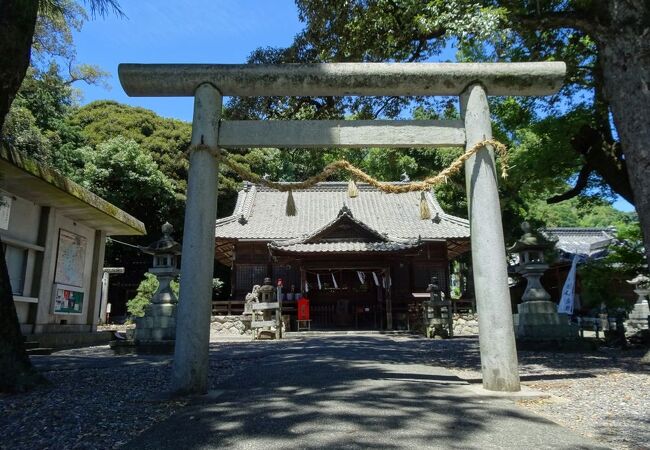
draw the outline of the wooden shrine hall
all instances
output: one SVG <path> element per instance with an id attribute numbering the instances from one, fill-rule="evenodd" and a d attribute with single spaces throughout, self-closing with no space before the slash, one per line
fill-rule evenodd
<path id="1" fill-rule="evenodd" d="M 432 193 L 415 192 L 396 194 L 386 194 L 367 184 L 358 184 L 352 197 L 348 191 L 349 185 L 345 182 L 322 182 L 311 188 L 292 190 L 296 210 L 287 215 L 287 193 L 246 182 L 239 193 L 233 214 L 216 222 L 216 260 L 232 268 L 231 299 L 242 300 L 255 284 L 262 284 L 264 278 L 282 279 L 288 305 L 300 294 L 310 300 L 312 328 L 367 329 L 404 329 L 408 327 L 409 309 L 417 300 L 412 293 L 424 293 L 433 276 L 437 276 L 442 290 L 449 296 L 449 261 L 469 249 L 469 225 L 467 220 L 446 214 Z M 421 202 L 426 202 L 429 211 L 428 218 L 422 219 Z"/>

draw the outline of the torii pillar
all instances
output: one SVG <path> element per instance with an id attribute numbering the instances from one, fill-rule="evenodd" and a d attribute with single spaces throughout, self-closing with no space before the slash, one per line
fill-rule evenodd
<path id="1" fill-rule="evenodd" d="M 549 95 L 559 91 L 567 68 L 563 62 L 538 63 L 358 63 L 255 65 L 239 64 L 120 64 L 119 69 L 120 82 L 129 96 L 193 96 L 195 101 L 181 270 L 181 278 L 172 384 L 174 390 L 181 393 L 205 393 L 207 388 L 211 286 L 217 194 L 217 163 L 214 153 L 218 148 L 291 147 L 295 148 L 356 147 L 418 148 L 423 147 L 470 147 L 492 136 L 487 95 Z M 479 316 L 479 335 L 484 389 L 496 391 L 516 391 L 520 390 L 510 298 L 508 289 L 504 242 L 493 152 L 485 147 L 465 163 L 477 305 Z M 220 121 L 222 95 L 243 96 L 436 96 L 461 96 L 462 121 Z"/>
<path id="2" fill-rule="evenodd" d="M 520 383 L 507 271 L 506 253 L 497 183 L 497 176 L 493 151 L 489 148 L 483 148 L 465 162 L 466 185 L 471 235 L 472 264 L 479 325 L 479 338 L 484 389 L 513 392 L 520 390 Z M 492 138 L 491 122 L 487 97 L 484 87 L 479 84 L 471 84 L 461 95 L 461 113 L 465 122 L 466 140 L 466 149 L 472 148 L 476 143 Z"/>
<path id="3" fill-rule="evenodd" d="M 218 142 L 219 122 L 222 106 L 222 95 L 212 84 L 205 83 L 198 86 L 195 93 L 191 146 L 190 151 L 186 208 L 184 221 L 183 254 L 181 265 L 179 301 L 177 309 L 177 326 L 172 377 L 172 391 L 179 393 L 205 393 L 208 389 L 209 352 L 209 340 L 211 315 L 212 281 L 214 266 L 214 230 L 216 218 L 218 173 L 216 155 Z"/>

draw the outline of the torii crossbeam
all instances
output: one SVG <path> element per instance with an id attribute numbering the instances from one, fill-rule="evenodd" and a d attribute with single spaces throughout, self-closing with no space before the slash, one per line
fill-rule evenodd
<path id="1" fill-rule="evenodd" d="M 216 216 L 218 170 L 215 152 L 218 148 L 265 147 L 464 147 L 468 149 L 492 136 L 487 95 L 537 96 L 554 94 L 560 89 L 567 69 L 562 61 L 534 63 L 351 63 L 254 65 L 194 64 L 120 64 L 119 77 L 125 92 L 131 96 L 191 96 L 195 98 L 184 232 L 180 295 L 172 383 L 174 391 L 185 393 L 205 393 L 207 388 L 211 287 L 214 259 L 214 227 Z M 520 386 L 510 298 L 507 279 L 507 267 L 494 157 L 492 149 L 484 148 L 468 160 L 465 167 L 471 236 L 473 270 L 479 322 L 479 336 L 484 389 L 497 391 L 519 391 Z M 222 96 L 344 96 L 348 95 L 373 96 L 436 96 L 460 96 L 462 121 L 221 121 Z"/>

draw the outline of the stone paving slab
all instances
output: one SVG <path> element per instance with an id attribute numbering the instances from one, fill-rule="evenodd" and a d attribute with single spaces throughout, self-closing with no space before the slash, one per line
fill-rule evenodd
<path id="1" fill-rule="evenodd" d="M 191 405 L 145 432 L 128 444 L 126 448 L 159 449 L 191 448 L 250 449 L 383 448 L 391 449 L 443 448 L 458 449 L 514 448 L 592 449 L 607 448 L 516 406 L 512 400 L 480 396 L 468 389 L 466 383 L 444 368 L 419 363 L 422 359 L 405 338 L 379 335 L 365 336 L 346 335 L 292 340 L 279 345 L 249 346 L 255 357 L 250 367 L 221 383 L 207 396 L 194 400 Z M 243 358 L 247 350 L 239 351 Z"/>

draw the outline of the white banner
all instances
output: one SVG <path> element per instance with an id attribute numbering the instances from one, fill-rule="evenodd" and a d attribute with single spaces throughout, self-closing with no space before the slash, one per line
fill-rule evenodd
<path id="1" fill-rule="evenodd" d="M 577 267 L 578 257 L 577 255 L 573 257 L 572 265 L 562 290 L 562 294 L 560 302 L 558 305 L 558 313 L 572 315 L 574 310 L 575 290 L 575 286 Z"/>

